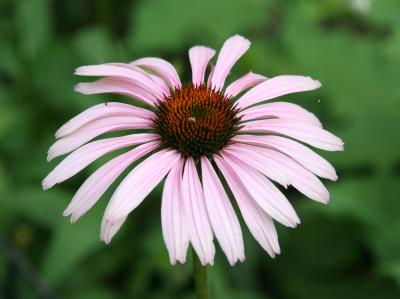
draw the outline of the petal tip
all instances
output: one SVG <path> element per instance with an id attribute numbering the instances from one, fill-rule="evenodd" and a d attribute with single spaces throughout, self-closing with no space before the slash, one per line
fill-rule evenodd
<path id="1" fill-rule="evenodd" d="M 42 181 L 42 188 L 43 190 L 47 190 L 51 188 L 54 184 L 50 184 L 46 178 Z"/>
<path id="2" fill-rule="evenodd" d="M 70 207 L 68 207 L 63 211 L 62 215 L 65 217 L 67 217 L 71 215 L 72 213 L 72 209 L 71 211 Z"/>
<path id="3" fill-rule="evenodd" d="M 231 37 L 227 39 L 230 40 L 235 40 L 243 42 L 246 44 L 248 44 L 249 47 L 251 43 L 251 41 L 239 34 L 236 34 Z"/>

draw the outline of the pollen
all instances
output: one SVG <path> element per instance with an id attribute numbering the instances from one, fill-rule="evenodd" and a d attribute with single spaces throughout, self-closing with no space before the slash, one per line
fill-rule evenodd
<path id="1" fill-rule="evenodd" d="M 233 99 L 225 96 L 222 92 L 214 90 L 204 85 L 186 85 L 174 91 L 171 96 L 157 102 L 153 126 L 156 132 L 160 135 L 163 142 L 166 147 L 173 148 L 181 152 L 186 156 L 199 157 L 203 155 L 210 157 L 229 143 L 230 139 L 238 132 L 240 119 L 237 115 L 238 110 L 235 107 Z"/>

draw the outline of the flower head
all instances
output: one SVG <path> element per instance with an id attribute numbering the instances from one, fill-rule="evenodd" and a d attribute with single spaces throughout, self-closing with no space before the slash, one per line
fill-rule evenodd
<path id="1" fill-rule="evenodd" d="M 250 231 L 259 244 L 273 257 L 280 252 L 274 220 L 288 227 L 294 227 L 301 222 L 287 199 L 272 181 L 284 187 L 291 185 L 309 198 L 327 204 L 329 193 L 317 176 L 336 181 L 337 176 L 333 167 L 323 158 L 303 144 L 330 151 L 343 150 L 343 142 L 337 137 L 323 129 L 318 119 L 311 113 L 297 105 L 285 102 L 271 102 L 267 100 L 288 94 L 320 88 L 320 83 L 308 77 L 287 75 L 269 78 L 250 72 L 224 88 L 226 78 L 235 63 L 249 49 L 250 41 L 236 34 L 225 42 L 205 83 L 206 69 L 216 51 L 203 46 L 194 46 L 188 51 L 192 70 L 192 83 L 182 84 L 174 67 L 164 59 L 150 57 L 137 60 L 128 64 L 114 63 L 78 67 L 76 75 L 105 77 L 94 82 L 77 84 L 76 91 L 85 94 L 111 93 L 124 95 L 143 102 L 145 108 L 123 103 L 110 102 L 93 106 L 70 120 L 56 132 L 57 141 L 49 149 L 48 160 L 70 153 L 43 181 L 43 188 L 47 189 L 73 176 L 98 158 L 115 150 L 125 148 L 126 152 L 110 160 L 91 175 L 78 190 L 64 213 L 75 222 L 93 206 L 121 173 L 140 158 L 145 159 L 133 168 L 117 188 L 107 206 L 101 226 L 101 239 L 108 244 L 129 215 L 164 178 L 161 212 L 163 237 L 172 263 L 185 262 L 187 249 L 190 241 L 203 265 L 213 263 L 215 251 L 213 240 L 215 236 L 231 264 L 244 260 L 244 246 L 240 224 L 226 192 L 229 188 Z M 132 130 L 130 135 L 94 140 L 105 132 Z"/>

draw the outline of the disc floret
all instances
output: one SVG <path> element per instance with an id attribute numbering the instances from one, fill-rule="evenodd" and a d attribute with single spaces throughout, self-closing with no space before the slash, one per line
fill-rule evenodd
<path id="1" fill-rule="evenodd" d="M 210 88 L 205 85 L 196 86 L 192 85 L 187 85 L 175 90 L 172 95 L 158 102 L 156 106 L 154 125 L 154 129 L 161 137 L 165 146 L 176 149 L 184 154 L 188 156 L 198 157 L 202 155 L 211 156 L 228 144 L 231 138 L 236 134 L 239 129 L 239 123 L 240 119 L 237 115 L 238 110 L 235 107 L 233 99 L 227 97 L 221 92 Z"/>

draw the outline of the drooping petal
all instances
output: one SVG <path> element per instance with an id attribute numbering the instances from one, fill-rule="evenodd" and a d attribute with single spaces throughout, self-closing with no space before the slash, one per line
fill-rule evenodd
<path id="1" fill-rule="evenodd" d="M 163 191 L 161 211 L 162 229 L 164 241 L 168 250 L 171 264 L 175 265 L 177 260 L 178 261 L 185 264 L 187 250 L 189 242 L 189 236 L 186 217 L 185 219 L 184 204 L 184 199 L 182 195 L 182 178 L 184 161 L 182 157 L 179 162 L 172 168 L 166 179 Z"/>
<path id="2" fill-rule="evenodd" d="M 223 87 L 226 79 L 233 66 L 240 58 L 250 47 L 250 41 L 239 35 L 235 35 L 226 40 L 223 46 L 220 51 L 214 71 L 211 78 L 211 87 L 217 90 L 221 90 Z"/>
<path id="3" fill-rule="evenodd" d="M 108 117 L 121 116 L 131 116 L 135 118 L 150 119 L 154 119 L 156 114 L 146 109 L 141 108 L 131 105 L 122 103 L 114 102 L 107 102 L 105 103 L 99 104 L 91 107 L 74 117 L 57 130 L 56 134 L 56 138 L 63 137 L 75 131 L 84 125 L 95 120 Z"/>
<path id="4" fill-rule="evenodd" d="M 242 133 L 275 133 L 285 135 L 311 145 L 315 147 L 329 151 L 339 151 L 343 150 L 343 141 L 339 138 L 331 133 L 319 127 L 314 126 L 301 122 L 292 120 L 280 119 L 269 119 L 265 120 L 261 120 L 251 121 L 243 124 L 243 126 L 240 131 Z"/>
<path id="5" fill-rule="evenodd" d="M 244 108 L 257 103 L 274 98 L 288 94 L 312 90 L 319 88 L 322 84 L 320 82 L 309 77 L 304 76 L 286 75 L 271 78 L 262 83 L 259 84 L 251 89 L 238 99 L 237 104 L 239 108 Z"/>
<path id="6" fill-rule="evenodd" d="M 159 147 L 160 143 L 158 140 L 154 142 L 150 142 L 139 146 L 109 161 L 93 173 L 82 185 L 76 193 L 67 208 L 62 215 L 67 216 L 71 215 L 71 222 L 75 222 L 89 210 L 100 198 L 110 186 L 127 167 L 140 158 Z"/>
<path id="7" fill-rule="evenodd" d="M 307 170 L 291 158 L 277 151 L 266 148 L 262 148 L 244 144 L 236 144 L 231 146 L 235 150 L 242 151 L 242 153 L 249 155 L 250 158 L 273 165 L 286 176 L 289 181 L 289 183 L 306 196 L 318 202 L 327 203 L 329 199 L 329 193 L 320 180 L 313 174 Z"/>
<path id="8" fill-rule="evenodd" d="M 251 72 L 248 73 L 230 84 L 225 90 L 224 94 L 228 97 L 234 97 L 236 96 L 243 91 L 256 85 L 268 79 L 264 76 Z"/>
<path id="9" fill-rule="evenodd" d="M 243 261 L 245 257 L 244 252 L 244 248 L 242 234 L 239 222 L 235 214 L 234 210 L 222 185 L 209 160 L 204 155 L 201 159 L 202 179 L 206 206 L 211 224 L 216 237 L 220 244 L 231 265 L 234 265 L 238 260 Z"/>
<path id="10" fill-rule="evenodd" d="M 218 156 L 214 156 L 214 160 L 221 171 L 229 186 L 237 202 L 243 218 L 251 233 L 263 249 L 267 251 L 270 256 L 274 257 L 276 253 L 280 254 L 280 249 L 278 241 L 278 237 L 272 218 L 260 208 L 254 200 L 240 179 L 225 160 Z"/>
<path id="11" fill-rule="evenodd" d="M 278 167 L 276 167 L 276 163 L 267 163 L 262 159 L 257 160 L 252 157 L 249 153 L 245 151 L 235 144 L 232 144 L 225 148 L 224 150 L 251 167 L 259 171 L 272 180 L 277 182 L 286 188 L 290 183 L 285 174 L 280 171 Z"/>
<path id="12" fill-rule="evenodd" d="M 192 71 L 192 83 L 195 85 L 199 85 L 203 84 L 204 80 L 205 72 L 208 64 L 211 59 L 215 54 L 215 50 L 204 46 L 193 46 L 189 51 L 189 57 L 191 65 Z"/>
<path id="13" fill-rule="evenodd" d="M 285 196 L 281 193 L 277 187 L 258 171 L 250 167 L 238 159 L 234 157 L 225 151 L 221 151 L 221 156 L 229 163 L 236 174 L 241 180 L 243 184 L 256 202 L 267 214 L 284 225 L 290 227 L 294 227 L 301 222 L 300 221 L 295 211 Z"/>
<path id="14" fill-rule="evenodd" d="M 109 244 L 114 236 L 118 231 L 126 220 L 127 216 L 115 222 L 113 222 L 107 221 L 105 217 L 103 217 L 101 226 L 100 239 L 102 241 L 107 244 Z"/>
<path id="15" fill-rule="evenodd" d="M 165 81 L 161 78 L 155 75 L 146 73 L 146 74 L 150 76 L 153 81 L 162 88 L 164 96 L 164 97 L 169 96 L 171 95 L 171 91 L 169 87 Z M 144 69 L 143 71 L 145 72 Z"/>
<path id="16" fill-rule="evenodd" d="M 215 66 L 211 61 L 210 63 L 210 72 L 208 76 L 207 83 L 207 87 L 211 88 L 211 80 L 214 72 Z"/>
<path id="17" fill-rule="evenodd" d="M 93 82 L 85 83 L 79 83 L 75 86 L 74 91 L 87 95 L 105 93 L 109 93 L 118 94 L 130 97 L 140 101 L 153 107 L 156 101 L 156 97 L 151 93 L 142 88 L 143 87 L 138 86 L 136 82 L 129 79 L 116 77 L 106 77 Z"/>
<path id="18" fill-rule="evenodd" d="M 42 182 L 43 189 L 48 189 L 56 184 L 68 179 L 83 169 L 88 165 L 100 157 L 112 151 L 126 147 L 157 140 L 159 136 L 155 134 L 149 134 L 134 134 L 121 137 L 110 138 L 91 142 L 83 146 L 76 150 L 68 156 L 51 171 Z"/>
<path id="19" fill-rule="evenodd" d="M 114 63 L 114 65 L 116 65 L 120 66 L 124 68 L 131 69 L 137 72 L 141 73 L 145 76 L 150 78 L 162 91 L 162 93 L 169 97 L 170 93 L 170 90 L 167 84 L 163 79 L 158 76 L 147 72 L 143 69 L 139 67 L 132 64 L 118 63 Z"/>
<path id="20" fill-rule="evenodd" d="M 181 87 L 181 82 L 178 74 L 176 70 L 172 64 L 165 60 L 160 58 L 152 57 L 145 57 L 131 62 L 132 65 L 148 68 L 156 73 L 170 85 L 173 89 Z"/>
<path id="21" fill-rule="evenodd" d="M 252 107 L 248 109 L 239 112 L 238 116 L 241 116 L 241 121 L 246 121 L 254 119 L 271 118 L 278 118 L 282 119 L 300 121 L 312 125 L 319 127 L 322 127 L 321 123 L 315 115 L 298 105 L 290 103 L 284 102 L 272 102 L 274 103 L 269 103 Z"/>
<path id="22" fill-rule="evenodd" d="M 102 134 L 109 132 L 130 129 L 147 129 L 151 128 L 152 120 L 149 119 L 137 118 L 129 116 L 117 116 L 113 117 L 109 117 L 95 120 L 82 126 L 71 134 L 57 140 L 50 148 L 48 152 L 48 162 L 54 158 L 70 152 L 81 146 L 87 142 Z"/>
<path id="23" fill-rule="evenodd" d="M 247 135 L 237 135 L 231 140 L 238 142 L 263 147 L 265 147 L 277 150 L 289 156 L 295 160 L 308 170 L 321 177 L 333 180 L 337 180 L 337 175 L 335 170 L 329 162 L 307 147 L 298 142 L 284 137 L 269 135 L 265 136 Z"/>
<path id="24" fill-rule="evenodd" d="M 208 264 L 213 265 L 215 252 L 215 248 L 213 242 L 213 235 L 205 204 L 204 195 L 194 161 L 192 157 L 189 157 L 186 162 L 183 177 L 183 195 L 185 206 L 185 212 L 188 223 L 189 233 L 190 240 L 203 266 L 204 265 Z"/>
<path id="25" fill-rule="evenodd" d="M 167 174 L 174 165 L 179 161 L 180 155 L 176 151 L 170 150 L 162 150 L 151 155 L 132 170 L 121 183 L 113 195 L 106 209 L 105 216 L 106 221 L 114 223 L 125 217 L 141 203 L 146 197 L 160 182 Z"/>
<path id="26" fill-rule="evenodd" d="M 82 66 L 75 70 L 75 75 L 88 76 L 103 76 L 120 77 L 129 79 L 135 82 L 139 86 L 156 97 L 156 98 L 161 99 L 164 97 L 164 92 L 163 88 L 158 85 L 151 77 L 138 67 L 131 66 L 127 64 L 115 63 L 110 63 L 106 64 Z"/>

